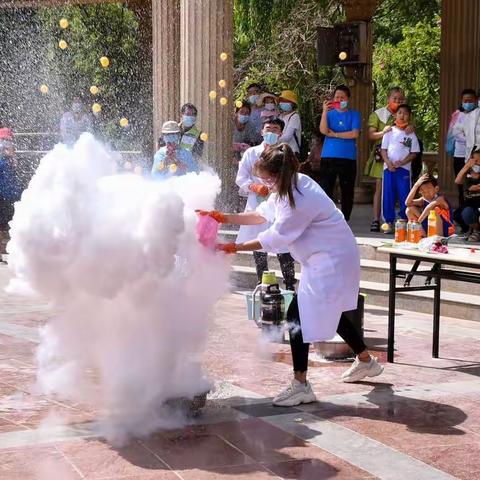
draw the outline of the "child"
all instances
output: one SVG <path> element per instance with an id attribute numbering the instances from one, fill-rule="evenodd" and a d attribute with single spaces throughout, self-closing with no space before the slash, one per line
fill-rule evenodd
<path id="1" fill-rule="evenodd" d="M 452 210 L 449 203 L 443 194 L 439 193 L 439 189 L 437 180 L 428 174 L 425 174 L 420 177 L 414 185 L 409 194 L 405 202 L 407 208 L 406 213 L 409 220 L 421 222 L 425 237 L 428 231 L 428 215 L 433 209 L 437 213 L 436 231 L 436 235 L 446 237 L 453 235 L 455 232 L 455 227 L 452 221 Z M 417 193 L 420 193 L 420 198 L 415 198 Z"/>
<path id="2" fill-rule="evenodd" d="M 393 233 L 393 225 L 396 216 L 395 211 L 395 206 L 397 199 L 400 207 L 399 218 L 407 219 L 405 212 L 405 202 L 410 190 L 410 178 L 411 162 L 420 151 L 419 142 L 414 132 L 410 133 L 406 133 L 405 129 L 408 127 L 411 115 L 411 109 L 407 104 L 403 104 L 398 107 L 395 117 L 394 127 L 383 136 L 381 147 L 381 155 L 384 162 L 383 177 L 383 189 L 382 208 L 384 220 L 388 224 L 388 228 L 383 232 L 388 233 Z"/>
<path id="3" fill-rule="evenodd" d="M 464 203 L 456 216 L 459 214 L 460 223 L 466 224 L 470 230 L 467 234 L 466 240 L 469 242 L 480 242 L 480 224 L 479 219 L 480 197 L 480 147 L 478 146 L 473 149 L 471 157 L 465 164 L 456 177 L 455 182 L 458 186 L 463 184 L 464 192 Z"/>

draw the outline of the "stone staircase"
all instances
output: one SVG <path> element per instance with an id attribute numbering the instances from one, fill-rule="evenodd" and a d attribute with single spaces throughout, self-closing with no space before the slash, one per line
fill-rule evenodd
<path id="1" fill-rule="evenodd" d="M 382 239 L 365 237 L 357 237 L 361 258 L 361 278 L 360 289 L 362 293 L 366 294 L 366 303 L 372 305 L 388 308 L 389 276 L 389 270 L 388 255 L 377 252 L 377 247 L 382 244 Z M 480 285 L 454 281 L 442 280 L 441 315 L 449 317 L 480 321 Z M 240 252 L 233 259 L 231 279 L 234 288 L 241 290 L 252 290 L 257 283 L 252 252 Z M 419 292 L 411 292 L 397 293 L 396 304 L 398 309 L 407 310 L 424 313 L 433 313 L 433 291 L 421 291 Z M 269 254 L 269 269 L 275 271 L 280 282 L 281 273 L 277 257 Z M 222 230 L 223 241 L 234 241 L 237 232 L 233 230 Z M 411 268 L 412 262 L 404 261 L 399 262 L 400 267 L 404 266 L 405 270 Z M 411 285 L 422 285 L 423 278 L 418 277 L 412 281 Z M 420 268 L 427 271 L 431 268 L 427 263 Z M 298 279 L 300 276 L 300 268 L 297 264 L 296 269 Z M 403 285 L 403 279 L 397 279 L 398 285 Z"/>

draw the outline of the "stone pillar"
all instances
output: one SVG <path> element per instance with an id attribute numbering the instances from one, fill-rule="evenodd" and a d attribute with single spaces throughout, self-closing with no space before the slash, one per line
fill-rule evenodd
<path id="1" fill-rule="evenodd" d="M 163 122 L 170 120 L 179 120 L 180 98 L 180 0 L 152 0 L 153 48 L 153 130 L 155 145 L 160 134 Z"/>
<path id="2" fill-rule="evenodd" d="M 362 119 L 362 131 L 360 137 L 357 142 L 357 173 L 355 191 L 355 203 L 366 203 L 371 201 L 371 190 L 365 182 L 363 171 L 370 152 L 371 145 L 368 139 L 368 118 L 373 110 L 372 83 L 372 55 L 373 51 L 372 30 L 372 26 L 371 21 L 379 0 L 343 0 L 347 22 L 359 21 L 363 21 L 367 23 L 367 64 L 362 68 L 356 71 L 355 68 L 345 68 L 345 73 L 347 77 L 346 82 L 352 93 L 352 97 L 351 108 L 360 111 Z"/>
<path id="3" fill-rule="evenodd" d="M 233 0 L 181 0 L 181 91 L 180 95 L 181 103 L 191 102 L 198 107 L 198 125 L 208 136 L 204 152 L 204 159 L 219 175 L 222 181 L 222 191 L 219 201 L 219 208 L 226 209 L 236 208 L 238 192 L 234 182 L 237 166 L 233 161 L 232 148 L 232 137 L 234 100 L 232 96 L 233 68 Z M 211 90 L 217 91 L 217 97 L 213 100 L 208 97 Z M 220 53 L 227 53 L 227 60 L 221 61 Z M 219 80 L 227 82 L 225 87 L 219 87 Z M 220 104 L 221 98 L 227 98 L 227 105 Z"/>
<path id="4" fill-rule="evenodd" d="M 451 114 L 458 106 L 461 91 L 465 88 L 480 89 L 480 0 L 442 0 L 441 29 L 440 78 L 440 126 L 439 149 L 439 177 L 442 188 L 451 194 L 452 200 L 457 198 L 456 189 L 454 182 L 453 161 L 445 153 L 445 141 Z"/>

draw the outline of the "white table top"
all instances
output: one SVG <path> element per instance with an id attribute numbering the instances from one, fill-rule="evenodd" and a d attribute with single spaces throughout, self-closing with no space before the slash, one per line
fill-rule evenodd
<path id="1" fill-rule="evenodd" d="M 470 248 L 451 246 L 449 246 L 449 253 L 445 254 L 439 253 L 433 253 L 423 252 L 416 249 L 412 249 L 393 246 L 382 246 L 377 248 L 378 251 L 382 253 L 393 253 L 403 255 L 407 255 L 410 257 L 420 259 L 427 261 L 444 262 L 442 263 L 454 262 L 463 264 L 469 267 L 480 268 L 480 248 L 474 248 L 475 252 L 472 253 Z"/>

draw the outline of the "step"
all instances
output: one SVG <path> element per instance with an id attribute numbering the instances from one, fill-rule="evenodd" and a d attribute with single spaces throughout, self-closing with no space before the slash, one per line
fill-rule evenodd
<path id="1" fill-rule="evenodd" d="M 361 258 L 361 280 L 389 284 L 389 262 L 383 261 Z M 442 291 L 456 293 L 475 294 L 480 296 L 480 284 L 476 284 L 447 280 L 442 280 Z M 253 252 L 238 252 L 233 261 L 233 265 L 247 267 L 254 267 Z M 276 254 L 268 254 L 268 261 L 269 269 L 273 270 L 280 271 L 280 266 Z M 412 265 L 403 260 L 398 263 L 398 267 L 408 271 Z M 411 282 L 411 286 L 418 285 L 424 284 L 424 277 L 417 277 Z M 431 265 L 420 266 L 419 270 L 424 271 L 430 271 Z M 300 266 L 296 261 L 295 266 L 296 273 L 302 271 Z"/>
<path id="2" fill-rule="evenodd" d="M 480 322 L 480 296 L 473 294 L 450 292 L 442 290 L 441 301 L 441 315 L 450 317 L 476 321 Z M 396 308 L 424 313 L 433 313 L 433 291 L 422 291 L 420 292 L 399 292 L 396 296 Z M 388 307 L 388 301 L 389 285 L 386 283 L 362 280 L 360 283 L 360 291 L 367 295 L 366 304 Z M 256 273 L 254 267 L 232 265 L 231 281 L 233 289 L 248 289 L 253 290 L 257 283 Z M 276 269 L 275 273 L 281 284 L 281 272 Z M 301 277 L 297 272 L 296 277 Z"/>

